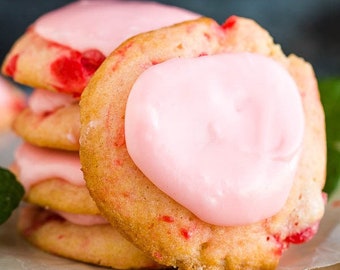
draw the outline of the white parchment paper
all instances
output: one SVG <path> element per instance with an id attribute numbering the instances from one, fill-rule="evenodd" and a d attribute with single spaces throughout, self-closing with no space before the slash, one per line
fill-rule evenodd
<path id="1" fill-rule="evenodd" d="M 303 270 L 319 268 L 333 265 L 335 269 L 340 269 L 340 188 L 337 193 L 332 196 L 327 206 L 325 216 L 321 222 L 319 230 L 316 236 L 310 241 L 304 244 L 292 246 L 284 255 L 277 270 Z M 11 218 L 4 224 L 0 226 L 0 270 L 43 270 L 62 269 L 73 270 L 97 270 L 106 268 L 89 265 L 62 258 L 46 253 L 35 248 L 27 243 L 20 237 L 16 231 L 16 211 Z M 0 135 L 0 166 L 7 166 L 13 161 L 13 152 L 15 148 L 20 142 L 18 138 L 12 134 L 7 133 Z"/>

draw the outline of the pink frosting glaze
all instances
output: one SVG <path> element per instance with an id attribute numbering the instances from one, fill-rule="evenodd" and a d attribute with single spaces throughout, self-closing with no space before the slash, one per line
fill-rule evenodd
<path id="1" fill-rule="evenodd" d="M 43 148 L 31 145 L 27 143 L 24 143 L 19 146 L 15 154 L 15 164 L 18 170 L 18 178 L 25 188 L 26 192 L 33 185 L 41 181 L 53 178 L 57 178 L 62 179 L 76 185 L 86 185 L 81 170 L 79 155 L 77 152 L 70 152 L 66 151 Z"/>
<path id="2" fill-rule="evenodd" d="M 24 93 L 19 91 L 15 86 L 8 81 L 2 77 L 0 77 L 0 130 L 4 128 L 9 128 L 12 122 L 15 117 L 25 106 L 26 100 L 25 102 L 25 97 Z"/>
<path id="3" fill-rule="evenodd" d="M 99 225 L 104 224 L 108 224 L 108 222 L 103 216 L 97 215 L 96 215 L 74 214 L 60 211 L 53 211 L 68 221 L 74 224 L 85 226 Z"/>
<path id="4" fill-rule="evenodd" d="M 96 1 L 77 1 L 40 17 L 34 24 L 34 28 L 37 33 L 45 38 L 73 48 L 82 51 L 89 49 L 99 49 L 103 54 L 107 55 L 115 48 L 126 39 L 139 33 L 148 31 L 183 21 L 197 18 L 199 15 L 181 8 L 168 6 L 153 2 L 119 1 L 98 0 Z"/>
<path id="5" fill-rule="evenodd" d="M 52 112 L 59 108 L 69 105 L 76 102 L 79 102 L 79 98 L 74 97 L 71 95 L 63 93 L 59 93 L 45 90 L 41 89 L 34 89 L 28 100 L 28 105 L 33 112 L 37 114 L 42 114 Z"/>
<path id="6" fill-rule="evenodd" d="M 247 224 L 259 221 L 276 214 L 283 206 L 289 194 L 294 178 L 300 154 L 304 131 L 304 116 L 301 99 L 295 82 L 286 70 L 274 60 L 260 55 L 247 53 L 236 53 L 202 57 L 191 59 L 174 59 L 151 67 L 142 74 L 133 86 L 127 102 L 125 126 L 126 145 L 131 158 L 144 174 L 160 189 L 204 221 L 213 224 L 226 226 Z"/>
<path id="7" fill-rule="evenodd" d="M 11 106 L 12 103 L 14 98 L 14 94 L 13 92 L 15 91 L 14 86 L 11 85 L 8 81 L 1 77 L 0 78 L 0 108 L 7 107 Z"/>

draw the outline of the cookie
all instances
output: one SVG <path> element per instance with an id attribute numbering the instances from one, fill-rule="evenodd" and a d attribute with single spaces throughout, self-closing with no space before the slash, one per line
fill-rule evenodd
<path id="1" fill-rule="evenodd" d="M 48 209 L 52 209 L 65 212 L 77 214 L 90 214 L 94 215 L 100 213 L 94 202 L 90 196 L 86 186 L 79 186 L 73 185 L 64 180 L 60 179 L 49 179 L 40 182 L 32 186 L 25 196 L 24 200 L 32 204 Z"/>
<path id="2" fill-rule="evenodd" d="M 16 148 L 14 164 L 11 167 L 12 172 L 16 174 L 17 178 L 25 188 L 25 194 L 24 199 L 28 202 L 45 208 L 77 214 L 99 214 L 98 209 L 89 194 L 84 181 L 79 160 L 79 153 L 38 147 L 25 142 Z"/>
<path id="3" fill-rule="evenodd" d="M 47 89 L 79 96 L 94 72 L 110 52 L 126 39 L 138 33 L 152 30 L 164 26 L 198 17 L 198 14 L 179 8 L 152 2 L 122 1 L 83 1 L 75 2 L 43 15 L 37 19 L 17 41 L 7 55 L 2 66 L 2 73 L 20 83 L 35 88 Z M 157 21 L 151 14 L 158 14 Z M 134 12 L 138 8 L 138 13 Z"/>
<path id="4" fill-rule="evenodd" d="M 252 20 L 232 16 L 221 26 L 209 18 L 204 18 L 142 34 L 128 40 L 115 50 L 103 63 L 91 80 L 84 92 L 80 104 L 81 125 L 80 146 L 80 156 L 85 179 L 91 195 L 104 216 L 126 234 L 130 240 L 159 263 L 183 269 L 275 269 L 285 249 L 291 244 L 301 243 L 310 239 L 316 232 L 324 211 L 324 200 L 322 189 L 325 179 L 326 148 L 323 110 L 320 102 L 315 74 L 309 63 L 293 55 L 286 57 L 282 52 L 279 45 L 274 44 L 269 34 Z M 149 68 L 173 58 L 192 58 L 225 53 L 239 53 L 246 52 L 264 56 L 273 60 L 286 70 L 295 81 L 302 103 L 305 124 L 302 140 L 301 152 L 297 161 L 297 169 L 288 198 L 281 210 L 274 215 L 253 223 L 230 226 L 215 225 L 201 220 L 188 209 L 166 194 L 147 178 L 131 158 L 126 147 L 125 132 L 125 110 L 131 89 L 140 75 Z"/>
<path id="5" fill-rule="evenodd" d="M 37 146 L 58 149 L 74 151 L 78 151 L 79 147 L 80 120 L 79 111 L 79 105 L 76 103 L 55 110 L 49 113 L 39 114 L 35 113 L 29 108 L 24 109 L 15 119 L 13 123 L 13 130 L 26 141 Z"/>
<path id="6" fill-rule="evenodd" d="M 34 245 L 47 252 L 79 261 L 121 269 L 154 267 L 158 265 L 130 243 L 111 226 L 101 215 L 89 194 L 81 175 L 78 153 L 44 148 L 31 145 L 26 142 L 17 149 L 15 162 L 12 168 L 18 179 L 24 185 L 26 192 L 23 200 L 30 203 L 21 209 L 17 228 L 23 237 Z"/>
<path id="7" fill-rule="evenodd" d="M 148 267 L 155 268 L 161 267 L 153 261 L 121 236 L 112 226 L 107 224 L 86 226 L 76 225 L 53 213 L 34 206 L 27 206 L 21 209 L 18 226 L 18 230 L 25 239 L 37 247 L 47 252 L 64 257 L 92 264 L 110 267 L 117 269 L 146 268 Z"/>

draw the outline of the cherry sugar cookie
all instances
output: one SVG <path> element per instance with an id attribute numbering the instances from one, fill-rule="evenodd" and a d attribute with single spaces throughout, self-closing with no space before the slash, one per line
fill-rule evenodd
<path id="1" fill-rule="evenodd" d="M 24 200 L 29 203 L 37 205 L 41 207 L 49 209 L 53 209 L 70 213 L 81 214 L 90 214 L 94 215 L 100 213 L 94 202 L 90 196 L 88 191 L 85 186 L 80 186 L 69 184 L 66 180 L 56 178 L 56 179 L 41 180 L 38 184 L 33 185 L 30 189 L 26 194 Z"/>
<path id="2" fill-rule="evenodd" d="M 5 59 L 1 69 L 3 74 L 12 78 L 19 83 L 36 88 L 46 89 L 58 92 L 67 93 L 79 97 L 90 78 L 108 54 L 128 38 L 136 34 L 190 19 L 196 18 L 201 15 L 184 9 L 152 2 L 131 1 L 127 2 L 118 0 L 108 1 L 102 0 L 96 1 L 80 0 L 47 13 L 40 17 L 28 27 L 26 32 L 15 42 Z M 151 15 L 157 14 L 157 20 Z"/>
<path id="3" fill-rule="evenodd" d="M 13 131 L 26 141 L 38 146 L 59 149 L 74 151 L 79 150 L 79 142 L 80 124 L 79 107 L 78 103 L 58 110 L 48 115 L 44 115 L 34 114 L 28 107 L 15 118 L 13 125 Z"/>
<path id="4" fill-rule="evenodd" d="M 326 154 L 324 116 L 319 97 L 316 79 L 311 65 L 295 55 L 285 56 L 266 31 L 252 20 L 232 16 L 222 26 L 208 18 L 202 18 L 138 35 L 128 40 L 111 53 L 96 72 L 83 93 L 80 104 L 81 127 L 80 144 L 80 157 L 86 183 L 90 193 L 103 215 L 136 245 L 159 263 L 184 269 L 274 269 L 287 246 L 308 241 L 316 232 L 324 211 L 324 198 L 322 191 L 325 179 Z"/>
<path id="5" fill-rule="evenodd" d="M 134 246 L 123 237 L 109 224 L 82 225 L 76 224 L 55 213 L 32 205 L 28 205 L 23 208 L 19 217 L 18 229 L 22 236 L 28 241 L 41 249 L 50 253 L 71 259 L 98 265 L 110 267 L 117 269 L 150 268 L 161 268 L 160 266 Z"/>
<path id="6" fill-rule="evenodd" d="M 129 242 L 114 228 L 108 222 L 101 214 L 89 194 L 81 174 L 78 153 L 59 150 L 54 150 L 35 146 L 25 143 L 17 150 L 15 162 L 12 168 L 18 179 L 25 188 L 24 205 L 20 210 L 18 228 L 22 236 L 31 243 L 44 251 L 64 257 L 88 263 L 122 269 L 153 267 L 161 268 L 159 265 Z"/>
<path id="7" fill-rule="evenodd" d="M 181 8 L 153 2 L 125 1 L 114 0 L 110 1 L 101 0 L 97 1 L 82 0 L 71 3 L 41 16 L 29 26 L 23 35 L 17 40 L 8 53 L 2 65 L 2 73 L 19 83 L 35 88 L 32 95 L 33 103 L 15 120 L 14 129 L 17 134 L 27 141 L 38 146 L 75 151 L 79 150 L 79 109 L 76 104 L 85 86 L 95 71 L 105 59 L 107 55 L 126 39 L 136 34 L 179 22 L 199 17 L 200 15 Z M 149 14 L 159 14 L 156 20 Z M 134 12 L 138 8 L 138 13 Z"/>
<path id="8" fill-rule="evenodd" d="M 80 116 L 79 115 L 79 98 L 75 98 L 70 95 L 48 91 L 41 89 L 34 89 L 28 99 L 28 105 L 15 119 L 13 125 L 13 130 L 26 141 L 37 146 L 64 150 L 77 151 L 79 150 Z"/>
<path id="9" fill-rule="evenodd" d="M 78 152 L 44 148 L 35 146 L 26 142 L 19 146 L 15 153 L 15 159 L 11 169 L 25 189 L 25 193 L 24 200 L 32 204 L 45 208 L 76 214 L 90 214 L 94 215 L 100 213 L 93 200 L 90 196 L 85 184 L 81 170 Z"/>

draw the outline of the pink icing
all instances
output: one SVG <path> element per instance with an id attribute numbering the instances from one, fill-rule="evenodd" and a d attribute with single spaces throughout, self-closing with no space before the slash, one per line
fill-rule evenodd
<path id="1" fill-rule="evenodd" d="M 29 95 L 27 103 L 30 109 L 36 114 L 43 114 L 52 112 L 62 107 L 68 106 L 68 105 L 79 102 L 79 98 L 73 96 L 68 94 L 56 92 L 49 91 L 42 89 L 34 89 L 32 93 Z"/>
<path id="2" fill-rule="evenodd" d="M 98 225 L 104 224 L 108 224 L 108 221 L 103 217 L 99 215 L 93 215 L 79 214 L 75 214 L 59 211 L 53 211 L 68 221 L 74 224 L 85 226 Z"/>
<path id="3" fill-rule="evenodd" d="M 128 38 L 142 32 L 148 31 L 183 21 L 197 18 L 199 15 L 181 8 L 168 6 L 152 2 L 122 1 L 112 1 L 98 0 L 96 1 L 77 1 L 40 17 L 34 24 L 35 31 L 40 35 L 48 39 L 81 51 L 92 49 L 97 49 L 107 55 L 122 42 Z"/>
<path id="4" fill-rule="evenodd" d="M 28 100 L 28 105 L 33 112 L 37 114 L 41 114 L 48 113 L 52 112 L 59 108 L 66 106 L 79 101 L 79 98 L 74 97 L 71 95 L 63 93 L 59 93 L 45 90 L 41 89 L 34 89 Z"/>
<path id="5" fill-rule="evenodd" d="M 0 78 L 0 129 L 5 128 L 9 128 L 12 122 L 15 117 L 25 106 L 25 97 L 24 93 L 19 91 L 15 86 L 8 81 L 1 77 Z"/>
<path id="6" fill-rule="evenodd" d="M 4 78 L 0 77 L 0 107 L 1 109 L 5 107 L 10 107 L 13 102 L 15 96 L 14 94 L 15 88 L 7 81 Z"/>
<path id="7" fill-rule="evenodd" d="M 26 192 L 33 185 L 41 181 L 56 178 L 62 179 L 76 185 L 85 185 L 85 183 L 81 169 L 80 161 L 78 152 L 70 152 L 66 151 L 43 148 L 31 145 L 27 143 L 23 143 L 17 150 L 15 154 L 15 164 L 18 169 L 18 178 L 25 188 Z"/>
<path id="8" fill-rule="evenodd" d="M 131 158 L 144 174 L 160 189 L 204 221 L 213 224 L 226 226 L 253 223 L 274 215 L 282 208 L 289 194 L 295 175 L 304 133 L 304 115 L 300 96 L 295 82 L 285 69 L 272 59 L 260 55 L 247 53 L 236 53 L 201 57 L 193 59 L 174 59 L 151 67 L 140 76 L 134 85 L 129 96 L 126 109 L 125 128 L 126 145 Z"/>

